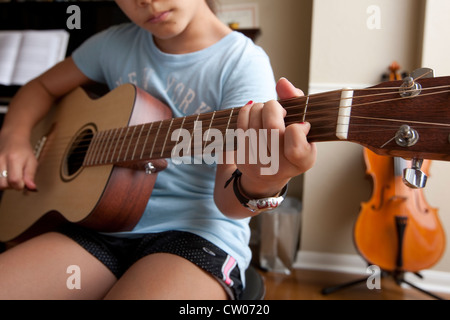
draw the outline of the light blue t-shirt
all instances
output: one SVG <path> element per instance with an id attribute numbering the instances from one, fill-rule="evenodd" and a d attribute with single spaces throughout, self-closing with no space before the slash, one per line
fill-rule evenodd
<path id="1" fill-rule="evenodd" d="M 264 102 L 276 98 L 275 83 L 268 56 L 248 38 L 237 32 L 231 33 L 210 47 L 197 52 L 185 54 L 166 54 L 157 48 L 150 33 L 131 23 L 112 27 L 92 37 L 73 53 L 73 58 L 76 64 L 85 75 L 94 80 L 106 84 L 112 89 L 126 83 L 132 83 L 148 92 L 172 108 L 173 118 L 246 105 L 247 101 Z M 248 223 L 249 219 L 236 220 L 227 218 L 219 211 L 214 202 L 213 197 L 216 164 L 176 164 L 169 160 L 168 168 L 159 173 L 150 199 L 141 219 L 132 232 L 116 234 L 120 236 L 176 230 L 191 232 L 207 239 L 222 249 L 237 260 L 242 276 L 250 261 L 251 255 L 248 245 L 250 234 Z"/>

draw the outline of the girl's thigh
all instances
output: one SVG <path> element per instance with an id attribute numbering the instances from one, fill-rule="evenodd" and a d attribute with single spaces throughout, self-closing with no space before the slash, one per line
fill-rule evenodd
<path id="1" fill-rule="evenodd" d="M 115 276 L 98 260 L 71 239 L 59 233 L 47 233 L 27 241 L 8 250 L 0 255 L 0 299 L 99 299 L 103 298 L 116 281 Z"/>
<path id="2" fill-rule="evenodd" d="M 224 300 L 228 297 L 226 292 L 220 283 L 214 277 L 191 262 L 179 256 L 165 253 L 156 253 L 147 256 L 136 262 L 121 278 L 112 289 L 106 297 L 106 299 L 137 299 L 178 300 L 193 300 L 197 299 L 206 300 L 210 300 L 219 299 Z"/>

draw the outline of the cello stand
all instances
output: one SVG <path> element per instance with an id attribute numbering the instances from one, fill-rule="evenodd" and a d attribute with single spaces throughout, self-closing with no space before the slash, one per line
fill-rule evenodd
<path id="1" fill-rule="evenodd" d="M 446 300 L 441 297 L 423 289 L 404 279 L 404 272 L 395 272 L 393 275 L 395 281 L 399 286 L 403 283 L 427 295 L 438 300 Z M 423 280 L 423 276 L 419 273 L 415 273 L 412 274 L 414 274 Z"/>
<path id="2" fill-rule="evenodd" d="M 395 264 L 397 269 L 392 272 L 390 272 L 383 270 L 381 272 L 381 276 L 384 277 L 390 273 L 393 277 L 393 278 L 397 285 L 405 284 L 429 296 L 438 300 L 445 300 L 445 299 L 423 289 L 404 279 L 405 271 L 402 271 L 403 263 L 403 244 L 404 234 L 407 223 L 408 218 L 401 216 L 395 216 L 395 221 L 397 234 L 398 250 Z M 324 295 L 330 294 L 339 290 L 366 282 L 368 278 L 364 278 L 356 280 L 350 282 L 335 286 L 322 289 L 321 293 Z M 414 272 L 415 275 L 422 279 L 424 278 L 420 273 Z"/>
<path id="3" fill-rule="evenodd" d="M 441 297 L 423 289 L 408 281 L 404 279 L 405 272 L 401 271 L 397 271 L 392 273 L 391 273 L 394 280 L 396 284 L 400 286 L 403 284 L 405 284 L 433 298 L 439 300 L 446 300 Z M 350 287 L 363 283 L 367 282 L 367 278 L 363 278 L 341 284 L 336 286 L 323 288 L 321 292 L 324 295 L 332 294 L 334 292 Z M 390 274 L 386 271 L 382 271 L 381 274 L 382 278 Z M 416 272 L 413 273 L 421 279 L 423 279 L 422 275 Z"/>
<path id="4" fill-rule="evenodd" d="M 343 289 L 363 283 L 367 282 L 367 278 L 362 278 L 353 281 L 330 287 L 323 288 L 321 292 L 323 295 L 327 295 Z"/>
<path id="5" fill-rule="evenodd" d="M 395 271 L 397 272 L 392 273 L 393 278 L 397 285 L 402 286 L 400 285 L 405 284 L 431 297 L 438 300 L 446 300 L 441 297 L 425 290 L 404 279 L 404 272 L 399 272 Z M 367 282 L 368 278 L 362 278 L 350 282 L 330 287 L 323 288 L 321 292 L 324 296 L 346 288 Z M 386 271 L 382 271 L 380 276 L 385 277 L 390 273 Z M 418 273 L 413 273 L 420 278 L 424 277 Z"/>

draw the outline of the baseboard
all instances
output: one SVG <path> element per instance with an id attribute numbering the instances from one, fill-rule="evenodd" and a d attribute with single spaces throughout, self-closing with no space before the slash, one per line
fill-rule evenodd
<path id="1" fill-rule="evenodd" d="M 303 269 L 329 271 L 355 274 L 356 275 L 364 275 L 368 277 L 372 274 L 368 269 L 367 263 L 359 255 L 309 252 L 300 250 L 297 255 L 293 268 L 298 269 Z M 437 271 L 433 270 L 422 270 L 420 272 L 421 278 L 414 274 L 410 273 L 405 273 L 405 279 L 415 285 L 427 291 L 437 292 L 450 293 L 450 272 Z"/>

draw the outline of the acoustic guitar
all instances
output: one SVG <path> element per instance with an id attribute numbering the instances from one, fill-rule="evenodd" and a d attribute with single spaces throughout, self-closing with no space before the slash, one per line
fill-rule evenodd
<path id="1" fill-rule="evenodd" d="M 165 159 L 170 157 L 177 143 L 171 136 L 176 130 L 181 128 L 193 133 L 197 122 L 202 121 L 206 128 L 216 128 L 225 136 L 228 131 L 235 129 L 239 107 L 230 109 L 178 118 L 172 118 L 168 107 L 135 86 L 126 83 L 98 99 L 92 99 L 80 88 L 65 96 L 35 129 L 32 141 L 39 164 L 35 179 L 38 188 L 35 192 L 28 190 L 21 191 L 5 190 L 0 205 L 0 241 L 8 241 L 20 235 L 44 216 L 55 214 L 69 221 L 102 231 L 120 231 L 131 230 L 139 220 L 151 194 L 158 171 L 165 168 Z M 312 123 L 308 138 L 310 142 L 331 141 L 347 141 L 360 144 L 379 154 L 415 159 L 450 160 L 450 76 L 434 78 L 384 82 L 375 86 L 359 90 L 345 89 L 279 101 L 287 112 L 285 119 L 286 125 L 306 121 Z"/>

